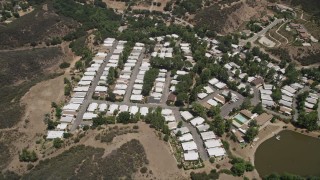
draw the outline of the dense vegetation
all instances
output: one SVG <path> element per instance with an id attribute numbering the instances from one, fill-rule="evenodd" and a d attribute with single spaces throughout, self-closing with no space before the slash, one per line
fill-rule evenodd
<path id="1" fill-rule="evenodd" d="M 228 17 L 228 16 L 242 5 L 241 3 L 237 3 L 239 4 L 230 7 L 224 8 L 222 11 L 220 8 L 217 4 L 215 4 L 207 8 L 205 8 L 198 13 L 196 14 L 195 18 L 197 25 L 197 26 L 209 29 L 214 31 L 219 32 L 223 31 L 223 28 Z"/>
<path id="2" fill-rule="evenodd" d="M 300 65 L 307 66 L 313 64 L 318 63 L 320 62 L 319 57 L 320 55 L 320 51 L 316 51 L 318 52 L 308 52 L 307 55 L 300 57 L 297 58 L 297 60 L 302 64 Z"/>
<path id="3" fill-rule="evenodd" d="M 151 69 L 147 71 L 146 71 L 143 81 L 142 95 L 147 96 L 148 96 L 154 84 L 155 80 L 157 77 L 159 73 L 159 69 L 158 69 L 152 68 L 154 69 Z"/>
<path id="4" fill-rule="evenodd" d="M 306 12 L 312 15 L 313 17 L 311 18 L 319 24 L 320 24 L 320 19 L 319 21 L 320 15 L 320 1 L 316 0 L 306 0 L 308 1 L 302 0 L 283 0 L 283 1 L 291 3 L 291 5 L 296 6 L 301 6 L 302 9 Z"/>
<path id="5" fill-rule="evenodd" d="M 147 163 L 146 155 L 143 147 L 138 140 L 132 140 L 123 145 L 113 153 L 102 159 L 104 153 L 104 149 L 90 147 L 82 145 L 73 147 L 59 155 L 53 158 L 42 161 L 36 166 L 26 175 L 21 179 L 80 179 L 117 179 L 121 177 L 124 178 L 130 178 L 132 174 L 140 169 L 143 165 Z"/>
<path id="6" fill-rule="evenodd" d="M 103 8 L 98 4 L 92 5 L 86 4 L 82 5 L 72 0 L 55 0 L 53 4 L 54 8 L 55 8 L 57 13 L 67 17 L 70 17 L 78 22 L 82 24 L 82 26 L 76 30 L 77 31 L 69 35 L 67 39 L 70 40 L 80 37 L 87 31 L 93 29 L 98 29 L 95 33 L 96 37 L 96 40 L 100 41 L 105 39 L 107 37 L 114 36 L 116 32 L 119 25 L 120 20 L 120 16 L 115 14 L 113 10 L 109 9 Z"/>
<path id="7" fill-rule="evenodd" d="M 58 64 L 59 58 L 63 58 L 61 50 L 58 48 L 45 48 L 41 49 L 30 50 L 2 52 L 0 54 L 0 81 L 1 85 L 0 90 L 0 100 L 1 98 L 0 107 L 0 128 L 6 128 L 11 127 L 20 120 L 20 117 L 24 110 L 20 107 L 19 101 L 22 96 L 36 83 L 40 81 L 53 77 L 53 74 L 44 70 L 57 64 Z M 20 84 L 14 84 L 18 82 Z"/>
<path id="8" fill-rule="evenodd" d="M 62 37 L 76 27 L 77 27 L 77 23 L 71 19 L 62 16 L 58 16 L 54 13 L 49 2 L 48 7 L 48 11 L 44 11 L 42 8 L 38 8 L 32 12 L 20 18 L 5 26 L 0 26 L 0 49 L 7 48 L 12 48 L 32 44 L 33 46 L 38 44 L 38 43 L 47 41 L 51 42 L 51 38 Z"/>

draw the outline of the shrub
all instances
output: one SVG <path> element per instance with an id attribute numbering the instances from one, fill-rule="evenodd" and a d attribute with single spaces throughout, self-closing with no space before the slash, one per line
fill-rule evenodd
<path id="1" fill-rule="evenodd" d="M 142 167 L 140 170 L 141 173 L 144 174 L 146 173 L 148 169 L 146 168 L 148 167 Z"/>
<path id="2" fill-rule="evenodd" d="M 27 170 L 31 170 L 34 166 L 33 164 L 28 164 L 27 166 Z"/>
<path id="3" fill-rule="evenodd" d="M 59 65 L 60 69 L 64 69 L 70 67 L 70 63 L 64 62 Z"/>
<path id="4" fill-rule="evenodd" d="M 214 163 L 215 162 L 215 158 L 214 157 L 210 157 L 209 161 L 211 162 L 209 163 Z"/>
<path id="5" fill-rule="evenodd" d="M 163 139 L 164 141 L 168 142 L 169 138 L 169 135 L 166 134 Z"/>
<path id="6" fill-rule="evenodd" d="M 36 155 L 35 151 L 30 151 L 25 148 L 25 150 L 24 148 L 19 156 L 19 160 L 22 162 L 34 162 L 38 160 L 37 153 Z"/>
<path id="7" fill-rule="evenodd" d="M 63 142 L 64 141 L 59 138 L 55 138 L 53 141 L 53 147 L 57 148 L 61 148 L 63 143 Z"/>

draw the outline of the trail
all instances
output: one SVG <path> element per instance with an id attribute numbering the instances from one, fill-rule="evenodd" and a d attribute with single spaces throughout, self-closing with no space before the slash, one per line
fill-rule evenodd
<path id="1" fill-rule="evenodd" d="M 277 34 L 282 37 L 282 38 L 286 40 L 286 44 L 290 43 L 289 42 L 289 41 L 286 37 L 279 33 L 278 32 L 282 27 L 283 25 L 287 23 L 288 22 L 285 22 L 280 26 L 279 27 L 276 31 L 275 30 L 276 34 Z"/>

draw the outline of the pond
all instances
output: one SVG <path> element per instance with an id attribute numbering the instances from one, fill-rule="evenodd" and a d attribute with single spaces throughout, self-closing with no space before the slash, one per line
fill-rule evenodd
<path id="1" fill-rule="evenodd" d="M 274 172 L 281 174 L 286 172 L 292 174 L 303 176 L 320 176 L 320 139 L 310 137 L 293 131 L 285 130 L 279 133 L 280 137 L 280 141 L 273 137 L 262 143 L 258 148 L 255 154 L 255 166 L 261 177 L 268 175 Z"/>

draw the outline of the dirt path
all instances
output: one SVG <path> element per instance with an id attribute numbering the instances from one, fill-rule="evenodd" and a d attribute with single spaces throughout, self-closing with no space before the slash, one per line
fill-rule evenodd
<path id="1" fill-rule="evenodd" d="M 286 37 L 279 33 L 278 32 L 282 27 L 282 26 L 286 24 L 288 22 L 285 22 L 280 26 L 279 27 L 276 31 L 275 30 L 276 34 L 277 34 L 282 37 L 282 38 L 286 40 L 286 44 L 290 43 L 289 42 L 289 41 Z"/>

